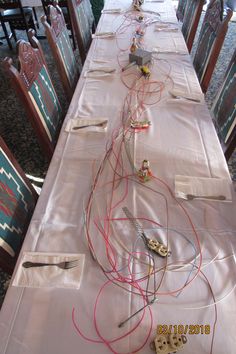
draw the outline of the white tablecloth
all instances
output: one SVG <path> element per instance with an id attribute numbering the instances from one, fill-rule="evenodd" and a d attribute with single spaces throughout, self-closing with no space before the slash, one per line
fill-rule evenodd
<path id="1" fill-rule="evenodd" d="M 127 26 L 125 33 L 115 38 L 93 40 L 83 72 L 99 64 L 116 68 L 118 72 L 108 77 L 85 78 L 82 73 L 61 132 L 45 183 L 21 251 L 76 253 L 85 253 L 84 276 L 79 290 L 21 288 L 10 286 L 2 309 L 0 322 L 1 354 L 20 354 L 111 353 L 131 353 L 144 344 L 139 353 L 152 353 L 149 345 L 155 334 L 155 328 L 158 324 L 175 325 L 210 325 L 211 333 L 194 335 L 186 333 L 188 341 L 182 354 L 209 354 L 216 314 L 209 282 L 217 304 L 217 319 L 212 354 L 235 354 L 235 336 L 236 302 L 234 289 L 236 276 L 234 255 L 236 230 L 236 200 L 233 192 L 233 203 L 194 200 L 176 202 L 168 188 L 174 193 L 174 175 L 222 178 L 230 178 L 226 163 L 222 152 L 208 111 L 205 104 L 172 98 L 167 91 L 171 89 L 181 89 L 193 94 L 200 93 L 200 88 L 189 56 L 181 32 L 154 32 L 155 24 L 149 26 L 144 37 L 143 48 L 176 51 L 180 53 L 155 54 L 150 80 L 162 82 L 162 92 L 154 97 L 155 105 L 144 104 L 143 118 L 150 119 L 152 124 L 147 131 L 134 134 L 123 148 L 122 153 L 123 170 L 118 165 L 118 172 L 132 175 L 128 179 L 116 180 L 113 195 L 110 190 L 121 135 L 114 142 L 114 152 L 102 167 L 95 191 L 91 194 L 92 186 L 97 172 L 114 133 L 119 131 L 124 100 L 129 91 L 121 80 L 118 58 L 124 65 L 128 63 L 128 50 L 136 24 Z M 108 250 L 120 274 L 128 276 L 128 252 L 146 252 L 142 241 L 137 240 L 137 234 L 128 221 L 116 220 L 126 217 L 122 209 L 126 205 L 135 216 L 143 218 L 141 222 L 146 233 L 151 237 L 167 242 L 172 252 L 167 262 L 184 266 L 180 272 L 167 271 L 157 296 L 158 300 L 151 306 L 153 321 L 147 308 L 142 322 L 133 333 L 124 339 L 113 342 L 110 346 L 103 343 L 121 336 L 134 327 L 143 314 L 143 311 L 120 329 L 117 325 L 141 307 L 144 302 L 140 296 L 126 292 L 118 286 L 109 282 L 89 251 L 85 227 L 85 210 L 91 195 L 91 221 L 87 224 L 97 258 L 108 271 L 112 270 L 108 262 L 102 228 L 107 222 L 108 205 L 112 206 L 110 221 Z M 67 120 L 79 117 L 108 119 L 107 133 L 64 132 Z M 177 23 L 170 0 L 161 3 L 145 3 L 144 8 L 160 12 L 161 20 Z M 145 184 L 139 183 L 131 168 L 130 160 L 138 169 L 145 158 L 149 160 L 154 178 Z M 124 19 L 123 15 L 103 14 L 97 30 L 103 32 L 117 29 Z M 134 259 L 130 264 L 133 276 L 137 278 L 148 274 L 150 267 Z M 106 2 L 106 7 L 128 9 L 130 2 L 125 0 Z M 201 258 L 197 237 L 200 241 L 202 256 L 202 272 L 192 281 Z M 155 255 L 156 268 L 165 265 L 165 260 Z M 180 293 L 168 294 L 184 286 L 188 280 L 192 282 Z M 102 294 L 98 299 L 94 323 L 94 306 L 100 290 Z M 131 84 L 132 76 L 124 78 L 127 85 Z M 95 342 L 83 339 L 76 326 L 81 330 L 84 336 Z M 156 280 L 158 285 L 162 273 L 158 274 Z M 152 289 L 154 280 L 152 276 L 149 284 Z M 196 259 L 191 266 L 185 264 Z M 151 334 L 145 344 L 151 326 Z M 119 47 L 127 51 L 121 53 Z M 141 282 L 143 289 L 146 283 Z"/>

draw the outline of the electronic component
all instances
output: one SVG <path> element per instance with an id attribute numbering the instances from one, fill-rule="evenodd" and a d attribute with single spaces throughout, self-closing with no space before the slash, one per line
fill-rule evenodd
<path id="1" fill-rule="evenodd" d="M 142 74 L 145 78 L 149 78 L 151 73 L 149 68 L 146 66 L 144 65 L 140 67 L 141 72 Z"/>
<path id="2" fill-rule="evenodd" d="M 144 242 L 147 247 L 148 248 L 153 251 L 159 255 L 163 257 L 169 256 L 170 254 L 170 250 L 168 253 L 167 247 L 160 242 L 154 240 L 150 240 L 146 235 L 143 229 L 137 220 L 136 220 L 127 207 L 123 207 L 122 209 L 125 214 L 129 220 L 132 225 L 135 229 L 140 237 L 142 238 Z"/>
<path id="3" fill-rule="evenodd" d="M 151 61 L 152 57 L 152 53 L 148 51 L 142 50 L 144 49 L 137 48 L 135 51 L 129 54 L 129 62 L 136 62 L 137 65 L 142 66 Z"/>
<path id="4" fill-rule="evenodd" d="M 130 124 L 131 128 L 136 129 L 147 129 L 151 124 L 152 123 L 148 120 L 139 121 L 131 119 L 131 120 Z"/>
<path id="5" fill-rule="evenodd" d="M 163 334 L 157 334 L 156 338 L 154 340 L 150 345 L 151 349 L 155 351 L 156 353 L 157 354 L 168 354 L 175 353 L 182 349 L 187 342 L 187 339 L 185 335 L 181 335 L 173 333 L 165 335 Z"/>
<path id="6" fill-rule="evenodd" d="M 149 239 L 147 245 L 147 247 L 158 254 L 163 257 L 169 256 L 170 255 L 170 251 L 169 253 L 168 250 L 166 246 L 160 243 L 156 240 Z"/>

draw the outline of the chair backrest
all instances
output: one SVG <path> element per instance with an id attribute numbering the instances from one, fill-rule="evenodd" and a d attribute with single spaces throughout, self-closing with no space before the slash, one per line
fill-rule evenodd
<path id="1" fill-rule="evenodd" d="M 233 14 L 232 10 L 228 9 L 225 18 L 223 18 L 224 7 L 223 0 L 211 0 L 210 4 L 209 4 L 205 15 L 200 33 L 196 51 L 193 63 L 203 92 L 206 92 L 216 63 L 228 28 L 228 23 Z"/>
<path id="2" fill-rule="evenodd" d="M 101 12 L 104 6 L 104 0 L 90 0 L 92 8 L 93 13 L 95 20 L 95 24 L 97 25 L 99 21 L 101 14 Z"/>
<path id="3" fill-rule="evenodd" d="M 212 109 L 213 118 L 215 122 L 217 130 L 226 159 L 228 160 L 236 147 L 236 49 L 231 61 L 228 67 L 225 78 L 221 87 L 217 95 L 213 104 Z"/>
<path id="4" fill-rule="evenodd" d="M 62 110 L 51 80 L 40 44 L 34 35 L 34 31 L 30 30 L 28 33 L 30 43 L 23 40 L 17 41 L 19 63 L 20 67 L 19 72 L 12 64 L 12 60 L 9 58 L 5 58 L 3 62 L 4 67 L 11 79 L 13 87 L 19 96 L 26 110 L 29 119 L 48 158 L 51 159 L 55 146 L 59 132 L 62 119 Z"/>
<path id="5" fill-rule="evenodd" d="M 32 186 L 27 179 L 24 173 L 0 136 L 0 267 L 10 273 L 12 272 L 24 239 L 37 199 L 37 194 Z"/>
<path id="6" fill-rule="evenodd" d="M 188 48 L 189 52 L 191 51 L 198 25 L 202 11 L 203 6 L 205 2 L 205 0 L 188 0 L 187 3 L 185 12 L 183 20 L 182 31 L 184 37 Z"/>
<path id="7" fill-rule="evenodd" d="M 177 19 L 182 22 L 184 17 L 186 7 L 187 3 L 187 0 L 179 0 L 178 5 L 176 12 Z"/>
<path id="8" fill-rule="evenodd" d="M 18 8 L 22 6 L 20 0 L 0 0 L 0 8 L 3 9 L 13 9 Z"/>
<path id="9" fill-rule="evenodd" d="M 91 5 L 89 0 L 72 0 L 68 2 L 68 4 L 72 20 L 72 24 L 74 28 L 77 41 L 82 61 L 84 63 L 86 56 L 88 50 L 92 39 L 92 30 L 94 27 L 94 17 L 92 11 Z"/>
<path id="10" fill-rule="evenodd" d="M 41 0 L 42 2 L 42 3 L 44 10 L 45 14 L 47 14 L 47 7 L 50 5 L 52 5 L 54 0 Z M 60 7 L 68 7 L 67 2 L 67 0 L 58 0 L 58 3 Z"/>
<path id="11" fill-rule="evenodd" d="M 73 50 L 64 18 L 63 14 L 59 6 L 55 2 L 55 6 L 49 5 L 48 8 L 48 17 L 50 24 L 47 21 L 47 17 L 43 15 L 41 19 L 45 29 L 46 35 L 53 54 L 54 59 L 56 63 L 62 82 L 64 89 L 69 100 L 72 98 L 74 90 L 78 80 L 79 74 L 79 69 Z"/>

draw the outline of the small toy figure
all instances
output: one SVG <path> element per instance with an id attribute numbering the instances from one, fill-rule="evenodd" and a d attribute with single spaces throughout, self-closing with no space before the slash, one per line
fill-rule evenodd
<path id="1" fill-rule="evenodd" d="M 142 74 L 145 78 L 149 78 L 151 73 L 149 68 L 146 66 L 144 65 L 140 67 L 141 72 Z"/>
<path id="2" fill-rule="evenodd" d="M 146 182 L 150 180 L 152 176 L 151 169 L 150 171 L 149 161 L 147 160 L 143 160 L 142 166 L 139 170 L 138 172 L 138 176 L 141 181 L 145 183 Z"/>
<path id="3" fill-rule="evenodd" d="M 136 39 L 137 38 L 133 37 L 133 40 L 132 44 L 130 48 L 130 52 L 133 53 L 137 50 L 138 46 L 137 45 Z"/>

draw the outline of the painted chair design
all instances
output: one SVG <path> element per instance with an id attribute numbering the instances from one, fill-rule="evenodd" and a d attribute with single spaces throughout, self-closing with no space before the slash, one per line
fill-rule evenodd
<path id="1" fill-rule="evenodd" d="M 73 27 L 72 24 L 71 17 L 68 6 L 68 1 L 66 0 L 58 0 L 58 3 L 63 13 L 68 30 L 70 30 L 73 43 L 73 48 L 76 49 L 76 44 Z M 42 0 L 42 2 L 44 10 L 46 17 L 48 14 L 48 6 L 53 4 L 54 0 Z"/>
<path id="2" fill-rule="evenodd" d="M 226 9 L 226 15 L 223 19 L 224 5 L 222 0 L 211 0 L 208 6 L 203 22 L 197 46 L 196 52 L 193 63 L 195 69 L 203 92 L 206 93 L 214 68 L 216 63 L 227 32 L 228 26 L 229 21 L 233 14 L 231 9 Z"/>
<path id="3" fill-rule="evenodd" d="M 92 8 L 93 13 L 95 20 L 96 25 L 98 24 L 101 14 L 101 12 L 104 6 L 104 0 L 90 0 Z"/>
<path id="4" fill-rule="evenodd" d="M 47 158 L 50 160 L 52 156 L 61 126 L 62 120 L 62 110 L 56 93 L 51 80 L 43 54 L 40 44 L 34 35 L 34 31 L 30 30 L 28 34 L 31 43 L 21 40 L 17 42 L 18 51 L 18 55 L 20 67 L 19 72 L 12 64 L 12 59 L 8 58 L 4 59 L 3 64 L 6 72 L 10 77 L 14 89 L 18 95 L 24 106 L 29 119 L 37 135 L 39 142 L 44 150 Z"/>
<path id="5" fill-rule="evenodd" d="M 0 0 L 0 7 L 3 11 L 0 12 L 0 22 L 2 26 L 6 40 L 10 49 L 12 49 L 12 45 L 9 36 L 5 23 L 9 23 L 10 28 L 14 38 L 17 42 L 16 34 L 15 30 L 24 30 L 28 31 L 29 27 L 35 29 L 33 17 L 33 12 L 36 16 L 35 10 L 30 7 L 22 7 L 21 0 Z"/>
<path id="6" fill-rule="evenodd" d="M 236 147 L 236 95 L 235 97 L 236 89 L 236 49 L 231 61 L 228 67 L 225 78 L 221 87 L 216 97 L 212 107 L 212 113 L 213 117 L 221 144 L 223 150 L 225 155 L 227 162 L 234 151 Z"/>
<path id="7" fill-rule="evenodd" d="M 203 6 L 205 2 L 205 0 L 188 0 L 187 3 L 185 12 L 183 20 L 182 31 L 184 37 L 189 51 L 190 52 L 192 48 L 193 43 L 197 29 L 202 11 Z"/>
<path id="8" fill-rule="evenodd" d="M 179 0 L 178 5 L 176 12 L 176 14 L 178 21 L 183 22 L 183 20 L 186 8 L 187 2 L 187 0 Z"/>
<path id="9" fill-rule="evenodd" d="M 94 17 L 92 12 L 92 8 L 89 0 L 72 0 L 68 2 L 68 4 L 72 19 L 72 23 L 74 28 L 79 50 L 81 57 L 82 63 L 84 63 L 90 45 L 92 40 L 92 32 L 95 28 L 94 21 Z"/>
<path id="10" fill-rule="evenodd" d="M 2 269 L 10 274 L 12 273 L 24 239 L 38 196 L 34 189 L 27 179 L 24 173 L 0 136 L 0 266 Z"/>
<path id="11" fill-rule="evenodd" d="M 58 5 L 57 6 L 57 1 L 54 1 L 54 5 L 48 5 L 48 17 L 50 24 L 47 21 L 47 17 L 43 16 L 41 19 L 44 26 L 46 34 L 59 74 L 61 78 L 64 89 L 68 99 L 71 100 L 76 85 L 79 77 L 79 67 L 75 57 L 68 33 L 66 25 L 62 11 Z"/>

